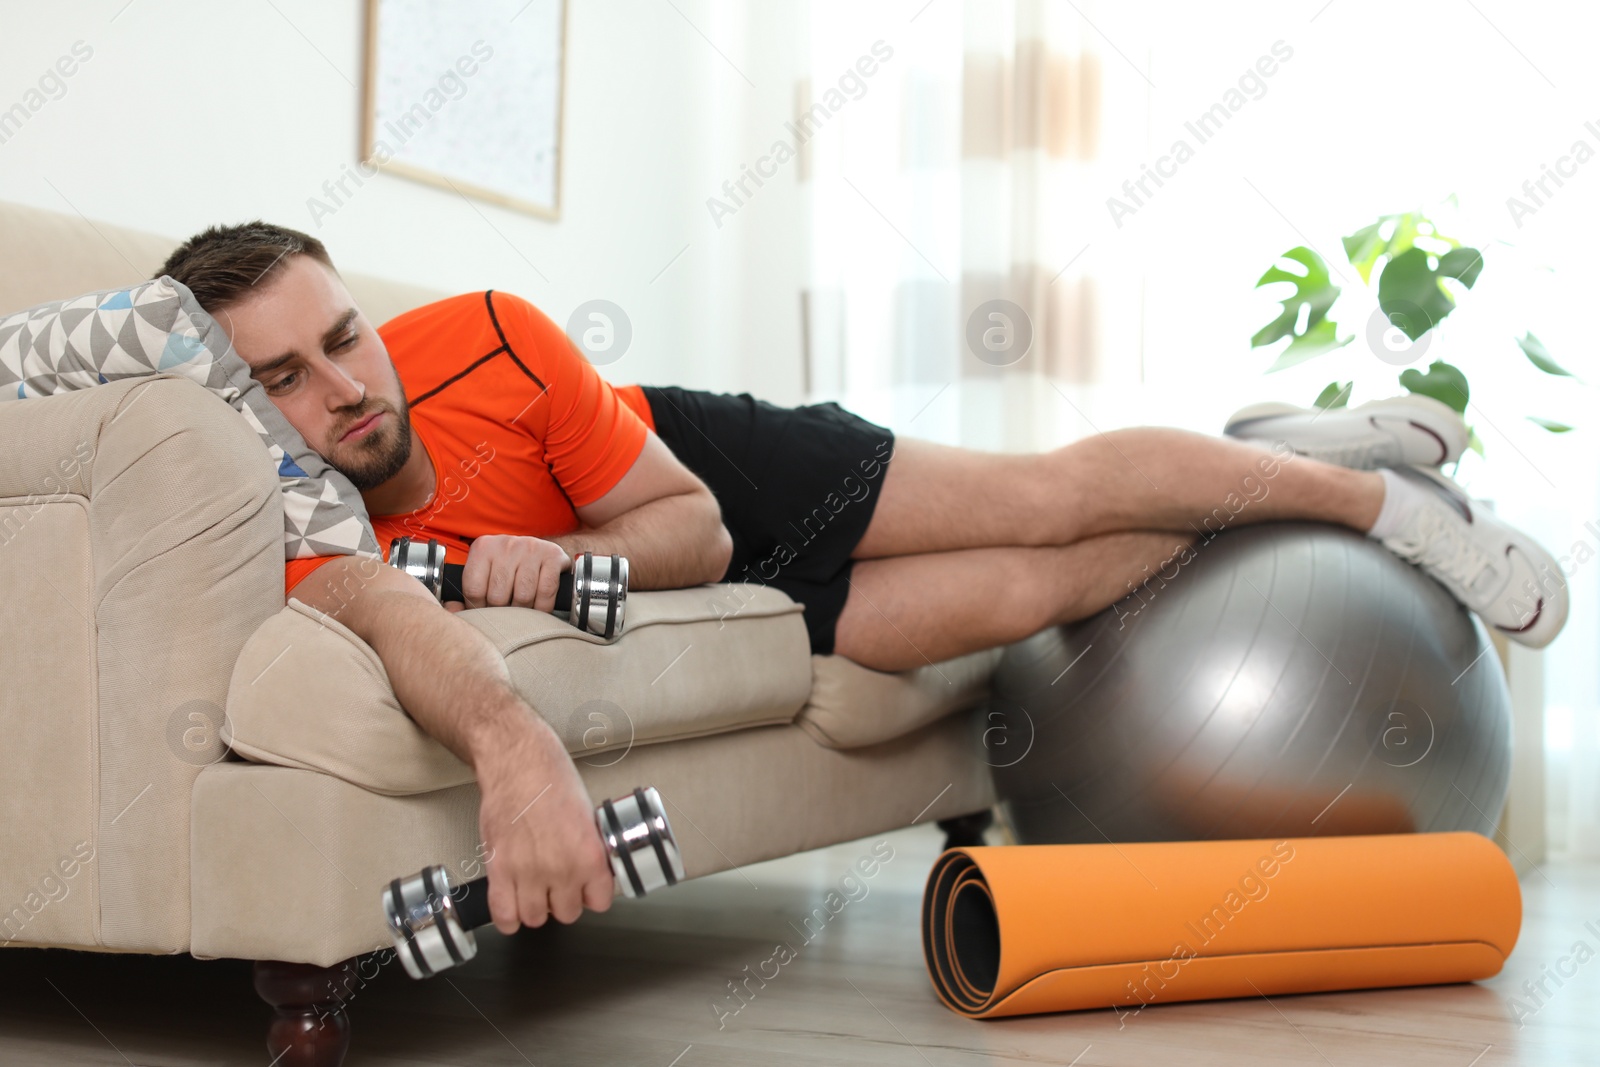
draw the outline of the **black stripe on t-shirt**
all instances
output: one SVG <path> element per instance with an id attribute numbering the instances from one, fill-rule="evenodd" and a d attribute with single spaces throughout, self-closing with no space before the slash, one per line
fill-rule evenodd
<path id="1" fill-rule="evenodd" d="M 485 299 L 491 321 L 502 343 L 502 347 L 521 370 L 540 387 L 542 391 L 548 392 L 548 388 L 520 359 L 516 354 L 505 335 L 499 323 L 492 301 L 493 290 L 485 290 Z"/>
<path id="2" fill-rule="evenodd" d="M 439 393 L 450 385 L 461 379 L 486 362 L 503 353 L 508 354 L 517 367 L 539 387 L 542 392 L 548 392 L 548 386 L 521 361 L 512 348 L 500 325 L 492 303 L 492 290 L 487 290 L 485 294 L 486 305 L 491 322 L 501 342 L 499 347 L 473 361 L 470 365 L 432 389 L 407 402 L 411 405 L 416 405 Z"/>
<path id="3" fill-rule="evenodd" d="M 487 312 L 501 343 L 499 347 L 479 358 L 466 368 L 429 391 L 407 402 L 413 406 L 437 394 L 450 385 L 459 380 L 489 360 L 502 353 L 508 354 L 518 368 L 537 385 L 544 394 L 548 395 L 549 387 L 518 358 L 498 321 L 492 299 L 493 290 L 486 290 L 484 295 Z M 552 482 L 575 513 L 576 509 L 565 487 L 556 476 L 547 456 L 544 464 L 550 473 Z"/>
<path id="4" fill-rule="evenodd" d="M 516 365 L 548 395 L 549 389 L 517 356 L 499 323 L 492 300 L 493 290 L 485 290 L 486 306 L 492 323 L 502 343 L 502 347 Z M 565 487 L 557 476 L 546 454 L 544 462 L 553 483 L 576 514 L 577 509 Z"/>
<path id="5" fill-rule="evenodd" d="M 413 406 L 437 394 L 450 385 L 464 377 L 479 366 L 498 355 L 507 350 L 504 345 L 479 358 L 463 370 L 449 378 L 439 385 L 415 398 L 407 402 Z"/>

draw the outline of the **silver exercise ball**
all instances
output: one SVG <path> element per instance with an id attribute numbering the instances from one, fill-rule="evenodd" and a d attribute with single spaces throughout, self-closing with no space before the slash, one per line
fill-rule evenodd
<path id="1" fill-rule="evenodd" d="M 1310 523 L 1267 523 L 1227 530 L 1195 545 L 1190 558 L 1155 572 L 1125 600 L 1086 620 L 1045 631 L 1007 649 L 998 671 L 986 725 L 988 758 L 1013 828 L 1021 843 L 1183 840 L 1468 830 L 1492 835 L 1505 801 L 1511 764 L 1510 700 L 1502 668 L 1483 626 L 1440 585 L 1372 540 L 1342 528 Z"/>

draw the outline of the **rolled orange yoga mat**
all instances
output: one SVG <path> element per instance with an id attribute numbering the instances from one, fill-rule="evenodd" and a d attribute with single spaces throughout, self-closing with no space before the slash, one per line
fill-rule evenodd
<path id="1" fill-rule="evenodd" d="M 1478 833 L 1415 834 L 1161 843 L 972 847 L 947 850 L 935 863 L 925 890 L 922 914 L 925 959 L 938 996 L 953 1011 L 975 1018 L 1236 997 L 1474 981 L 1496 975 L 1518 940 L 1522 898 L 1515 872 L 1498 847 Z"/>

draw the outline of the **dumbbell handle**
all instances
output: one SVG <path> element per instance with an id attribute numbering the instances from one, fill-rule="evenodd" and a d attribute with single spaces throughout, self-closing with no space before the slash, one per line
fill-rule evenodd
<path id="1" fill-rule="evenodd" d="M 466 603 L 462 588 L 464 565 L 447 563 L 442 567 L 442 583 L 443 588 L 442 601 L 446 603 L 454 601 Z M 561 572 L 553 610 L 561 612 L 570 612 L 574 586 L 573 572 L 569 570 Z"/>
<path id="2" fill-rule="evenodd" d="M 450 892 L 459 922 L 464 929 L 473 930 L 490 924 L 492 920 L 488 900 L 488 877 L 482 877 L 453 888 Z M 681 861 L 676 856 L 676 847 L 671 838 L 670 826 L 665 837 L 651 820 L 643 824 L 648 833 L 650 850 L 659 866 L 658 876 L 664 878 L 666 885 L 673 885 L 682 875 Z M 626 847 L 609 849 L 609 853 L 618 857 L 624 896 L 643 897 L 648 891 L 646 879 L 639 870 L 630 851 Z M 620 841 L 625 833 L 609 800 L 597 810 L 597 819 L 608 829 L 607 838 Z"/>
<path id="3" fill-rule="evenodd" d="M 572 559 L 571 568 L 560 573 L 553 612 L 566 615 L 574 627 L 609 640 L 620 634 L 624 626 L 629 572 L 628 559 L 619 555 L 602 556 L 597 560 L 592 552 L 582 552 Z M 392 565 L 401 568 L 418 579 L 444 603 L 466 602 L 462 584 L 464 565 L 445 563 L 444 548 L 436 538 L 421 543 L 403 535 L 392 540 L 386 559 Z"/>
<path id="4" fill-rule="evenodd" d="M 473 930 L 491 924 L 492 918 L 488 901 L 488 878 L 477 878 L 454 888 L 450 894 L 454 902 L 459 922 L 464 929 Z"/>

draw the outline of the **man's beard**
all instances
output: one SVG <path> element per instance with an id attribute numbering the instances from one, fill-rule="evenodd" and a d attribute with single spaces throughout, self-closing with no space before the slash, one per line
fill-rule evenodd
<path id="1" fill-rule="evenodd" d="M 411 435 L 408 404 L 403 397 L 398 410 L 381 407 L 373 410 L 388 410 L 393 417 L 358 440 L 340 445 L 336 459 L 329 459 L 330 465 L 347 477 L 358 491 L 364 493 L 377 488 L 399 474 L 411 455 Z M 369 411 L 352 425 L 374 413 Z"/>

